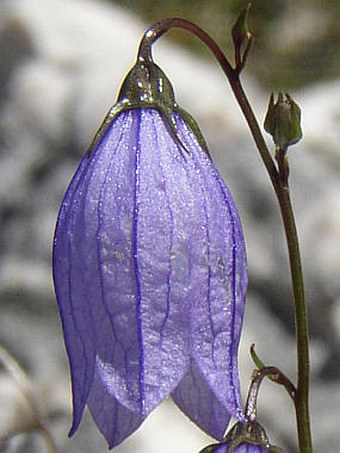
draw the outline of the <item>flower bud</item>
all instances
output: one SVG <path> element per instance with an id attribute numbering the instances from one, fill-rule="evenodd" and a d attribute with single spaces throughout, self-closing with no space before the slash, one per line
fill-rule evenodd
<path id="1" fill-rule="evenodd" d="M 278 99 L 276 103 L 274 103 L 274 97 L 273 93 L 271 94 L 264 125 L 265 130 L 272 136 L 275 144 L 282 150 L 286 151 L 288 147 L 298 142 L 302 137 L 302 132 L 300 123 L 301 119 L 301 111 L 299 107 L 290 96 L 286 92 L 285 96 L 280 92 L 278 95 Z"/>
<path id="2" fill-rule="evenodd" d="M 276 453 L 283 453 L 283 450 L 270 444 L 269 440 L 263 427 L 259 423 L 249 421 L 245 423 L 238 422 L 234 425 L 221 443 L 209 445 L 199 453 L 269 453 L 267 452 Z"/>
<path id="3" fill-rule="evenodd" d="M 250 38 L 250 33 L 248 27 L 248 14 L 251 4 L 249 3 L 241 12 L 239 16 L 232 29 L 231 33 L 235 48 L 236 48 L 240 49 L 244 43 L 244 42 Z"/>

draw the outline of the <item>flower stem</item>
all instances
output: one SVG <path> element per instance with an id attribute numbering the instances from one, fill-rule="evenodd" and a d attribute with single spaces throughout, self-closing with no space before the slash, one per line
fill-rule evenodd
<path id="1" fill-rule="evenodd" d="M 195 24 L 187 20 L 179 18 L 168 18 L 155 24 L 146 31 L 140 43 L 139 55 L 148 58 L 151 54 L 151 48 L 155 41 L 171 28 L 182 28 L 196 35 L 211 51 L 219 63 L 230 84 L 232 90 L 249 127 L 256 145 L 269 175 L 278 200 L 283 221 L 289 257 L 293 291 L 297 347 L 297 371 L 298 375 L 295 399 L 294 397 L 300 453 L 312 453 L 312 445 L 310 428 L 309 409 L 309 348 L 307 311 L 304 293 L 303 278 L 297 231 L 289 191 L 287 179 L 287 173 L 283 174 L 280 165 L 278 169 L 267 147 L 260 128 L 240 81 L 240 67 L 232 66 L 216 42 L 202 29 Z"/>
<path id="2" fill-rule="evenodd" d="M 279 201 L 286 234 L 287 243 L 288 247 L 295 306 L 295 315 L 297 342 L 298 374 L 297 390 L 295 400 L 295 408 L 297 417 L 300 451 L 304 453 L 310 453 L 312 450 L 308 404 L 309 398 L 309 356 L 308 325 L 307 310 L 305 301 L 302 269 L 298 238 L 292 206 L 289 193 L 289 189 L 284 182 L 279 186 L 277 194 Z"/>

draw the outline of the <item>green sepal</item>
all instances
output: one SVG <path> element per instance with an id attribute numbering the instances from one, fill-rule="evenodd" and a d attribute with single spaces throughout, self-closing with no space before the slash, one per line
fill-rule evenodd
<path id="1" fill-rule="evenodd" d="M 228 453 L 232 453 L 237 447 L 243 443 L 249 443 L 247 444 L 257 445 L 267 449 L 270 445 L 268 438 L 264 429 L 259 423 L 249 421 L 245 423 L 238 422 L 234 425 L 226 436 L 225 442 L 229 442 Z"/>
<path id="2" fill-rule="evenodd" d="M 199 128 L 194 118 L 176 103 L 173 88 L 169 80 L 161 68 L 150 59 L 146 59 L 139 57 L 136 63 L 128 73 L 122 84 L 118 97 L 117 102 L 109 111 L 95 135 L 87 151 L 88 157 L 98 145 L 113 121 L 118 115 L 124 111 L 143 108 L 152 108 L 158 110 L 175 142 L 190 154 L 190 152 L 180 136 L 177 128 L 176 117 L 176 113 L 180 115 L 187 123 L 191 129 L 201 147 L 209 154 L 207 145 Z"/>
<path id="3" fill-rule="evenodd" d="M 208 146 L 200 129 L 195 119 L 185 110 L 177 105 L 176 110 L 188 125 L 189 125 L 197 140 L 200 145 L 207 153 L 210 157 Z"/>
<path id="4" fill-rule="evenodd" d="M 111 108 L 104 118 L 99 128 L 95 134 L 87 149 L 86 155 L 89 157 L 99 144 L 102 138 L 114 120 L 122 111 L 126 110 L 122 104 L 118 103 Z"/>
<path id="5" fill-rule="evenodd" d="M 199 453 L 211 453 L 215 451 L 216 449 L 217 448 L 221 446 L 225 442 L 220 442 L 222 443 L 217 443 L 209 445 L 201 450 L 200 451 Z"/>

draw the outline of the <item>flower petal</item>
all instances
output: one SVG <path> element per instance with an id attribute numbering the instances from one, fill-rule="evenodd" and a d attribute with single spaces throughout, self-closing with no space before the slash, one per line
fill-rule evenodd
<path id="1" fill-rule="evenodd" d="M 230 415 L 211 390 L 205 378 L 200 371 L 194 361 L 191 362 L 187 372 L 177 387 L 172 394 L 172 398 L 179 407 L 194 423 L 211 436 L 218 440 L 222 440 L 230 419 Z"/>
<path id="2" fill-rule="evenodd" d="M 116 446 L 126 439 L 130 435 L 140 426 L 145 418 L 139 413 L 132 411 L 119 403 L 111 392 L 112 388 L 111 382 L 105 382 L 105 373 L 103 374 L 101 369 L 102 365 L 97 361 L 94 379 L 88 401 L 88 405 L 94 420 L 107 441 L 110 449 Z"/>
<path id="3" fill-rule="evenodd" d="M 98 164 L 107 162 L 112 153 L 105 153 L 99 155 L 95 154 L 89 158 L 84 156 L 64 197 L 58 217 L 54 240 L 53 259 L 53 272 L 56 294 L 64 332 L 65 341 L 70 363 L 73 395 L 73 424 L 70 435 L 74 433 L 78 426 L 89 394 L 93 379 L 97 347 L 96 328 L 97 324 L 95 320 L 100 316 L 100 308 L 88 302 L 95 300 L 100 292 L 100 282 L 97 270 L 96 246 L 93 249 L 93 242 L 91 238 L 97 227 L 96 223 L 89 213 L 93 211 L 95 201 L 93 197 L 89 204 L 85 203 L 89 196 L 88 186 L 94 182 L 99 182 L 100 176 L 96 170 Z"/>
<path id="4" fill-rule="evenodd" d="M 191 154 L 195 167 L 195 179 L 191 182 L 197 191 L 197 197 L 201 204 L 201 229 L 197 230 L 196 243 L 191 251 L 191 297 L 192 301 L 191 322 L 192 355 L 212 391 L 230 414 L 243 420 L 237 361 L 237 355 L 244 310 L 247 282 L 247 276 L 245 246 L 239 217 L 233 200 L 222 179 L 208 157 L 200 147 L 194 135 L 183 121 L 178 119 L 178 129 Z"/>

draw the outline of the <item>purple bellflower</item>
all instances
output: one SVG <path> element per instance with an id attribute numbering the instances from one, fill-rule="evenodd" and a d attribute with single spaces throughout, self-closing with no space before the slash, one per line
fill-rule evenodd
<path id="1" fill-rule="evenodd" d="M 117 445 L 138 428 L 150 412 L 169 395 L 192 421 L 216 439 L 222 439 L 231 415 L 242 419 L 241 401 L 237 357 L 243 315 L 247 281 L 245 246 L 239 216 L 232 197 L 210 158 L 204 141 L 194 120 L 175 103 L 172 87 L 161 69 L 152 62 L 139 59 L 123 83 L 117 104 L 112 108 L 79 166 L 62 201 L 55 233 L 53 255 L 54 283 L 70 365 L 73 396 L 73 423 L 70 436 L 77 430 L 86 404 L 110 448 Z"/>

